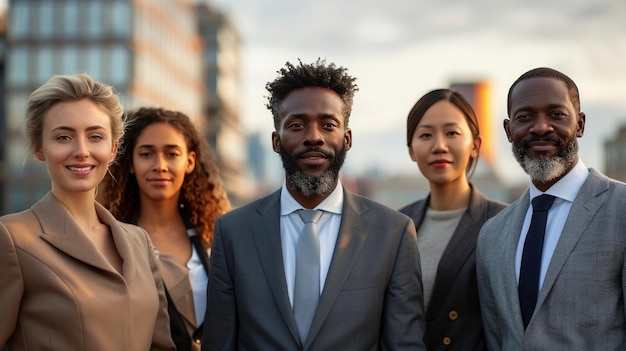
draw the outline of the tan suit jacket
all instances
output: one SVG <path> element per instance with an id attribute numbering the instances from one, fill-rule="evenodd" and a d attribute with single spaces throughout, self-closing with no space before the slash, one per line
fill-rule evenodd
<path id="1" fill-rule="evenodd" d="M 6 344 L 9 350 L 73 350 L 106 351 L 175 350 L 170 335 L 167 311 L 162 279 L 157 267 L 155 251 L 145 231 L 135 226 L 119 222 L 103 207 L 96 203 L 97 214 L 102 222 L 109 225 L 117 250 L 123 261 L 123 273 L 119 274 L 98 251 L 61 203 L 50 193 L 29 210 L 0 217 L 0 309 L 2 316 L 0 327 L 0 345 Z"/>

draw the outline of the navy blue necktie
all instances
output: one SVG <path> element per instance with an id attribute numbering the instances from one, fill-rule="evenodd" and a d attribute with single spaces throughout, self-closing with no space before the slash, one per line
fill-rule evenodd
<path id="1" fill-rule="evenodd" d="M 535 308 L 539 291 L 539 282 L 541 261 L 548 211 L 552 205 L 555 198 L 554 196 L 544 194 L 537 197 L 532 200 L 533 212 L 530 227 L 527 234 L 524 245 L 521 263 L 520 274 L 518 289 L 523 322 L 525 328 L 527 327 Z"/>

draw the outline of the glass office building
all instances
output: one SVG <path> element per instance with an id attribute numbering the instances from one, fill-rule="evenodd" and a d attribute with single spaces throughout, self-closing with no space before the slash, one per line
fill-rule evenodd
<path id="1" fill-rule="evenodd" d="M 139 106 L 158 106 L 179 110 L 188 114 L 201 129 L 205 128 L 204 113 L 206 90 L 203 78 L 202 55 L 202 41 L 198 33 L 195 5 L 184 1 L 156 0 L 20 0 L 9 2 L 9 24 L 6 35 L 5 96 L 4 150 L 5 166 L 3 213 L 15 212 L 29 207 L 49 190 L 50 184 L 45 167 L 32 156 L 24 139 L 22 124 L 27 98 L 31 92 L 55 74 L 87 73 L 95 79 L 113 85 L 126 108 L 130 110 Z"/>
<path id="2" fill-rule="evenodd" d="M 205 117 L 208 127 L 204 135 L 215 152 L 215 160 L 218 165 L 225 188 L 229 194 L 230 201 L 236 206 L 250 200 L 258 189 L 257 184 L 253 183 L 248 168 L 242 165 L 249 165 L 247 144 L 248 136 L 240 121 L 239 99 L 241 80 L 240 72 L 241 64 L 240 47 L 241 41 L 236 29 L 227 16 L 206 3 L 197 3 L 198 29 L 203 42 L 204 83 L 207 88 Z M 272 118 L 268 111 L 267 119 Z M 254 179 L 254 183 L 262 180 Z"/>

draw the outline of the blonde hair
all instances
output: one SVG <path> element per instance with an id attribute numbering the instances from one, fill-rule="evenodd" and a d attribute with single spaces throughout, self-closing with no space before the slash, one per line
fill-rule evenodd
<path id="1" fill-rule="evenodd" d="M 124 109 L 113 88 L 106 84 L 95 81 L 88 75 L 83 73 L 72 75 L 55 75 L 33 92 L 28 99 L 25 118 L 25 135 L 28 140 L 30 151 L 34 153 L 42 147 L 43 119 L 48 110 L 57 103 L 76 101 L 88 98 L 95 103 L 110 117 L 113 141 L 119 141 L 123 134 L 123 121 Z"/>

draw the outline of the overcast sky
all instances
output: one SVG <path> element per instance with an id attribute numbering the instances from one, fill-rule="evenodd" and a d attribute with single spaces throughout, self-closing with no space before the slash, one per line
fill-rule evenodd
<path id="1" fill-rule="evenodd" d="M 498 172 L 506 179 L 514 180 L 526 178 L 513 159 L 502 128 L 502 121 L 506 116 L 506 94 L 511 83 L 523 72 L 538 66 L 549 66 L 568 74 L 579 85 L 582 109 L 588 115 L 585 135 L 580 141 L 582 157 L 587 166 L 603 169 L 602 139 L 613 136 L 617 125 L 626 121 L 626 0 L 527 0 L 523 2 L 510 0 L 442 0 L 434 1 L 412 0 L 317 0 L 313 1 L 275 0 L 213 0 L 223 11 L 230 15 L 242 39 L 243 72 L 242 116 L 248 130 L 262 132 L 269 146 L 273 126 L 270 113 L 265 107 L 265 83 L 274 79 L 277 71 L 286 61 L 297 62 L 298 58 L 308 63 L 320 57 L 345 67 L 355 76 L 360 90 L 356 93 L 351 122 L 354 142 L 346 163 L 345 171 L 358 173 L 376 167 L 392 173 L 417 173 L 417 168 L 409 159 L 405 144 L 405 126 L 407 113 L 420 96 L 432 89 L 448 86 L 452 81 L 487 80 L 492 85 L 494 122 L 500 147 Z"/>

